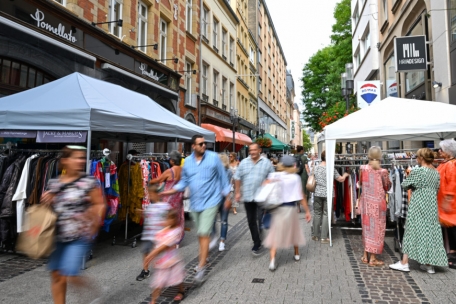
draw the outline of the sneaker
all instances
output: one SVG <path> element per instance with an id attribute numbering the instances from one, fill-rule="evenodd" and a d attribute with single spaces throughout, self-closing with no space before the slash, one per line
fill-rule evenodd
<path id="1" fill-rule="evenodd" d="M 409 272 L 410 271 L 408 262 L 407 264 L 402 264 L 400 260 L 399 262 L 398 262 L 394 264 L 389 265 L 389 269 L 390 268 L 394 270 L 405 272 Z"/>
<path id="2" fill-rule="evenodd" d="M 271 271 L 275 271 L 277 268 L 277 266 L 275 262 L 275 258 L 271 260 L 269 266 L 269 270 Z"/>
<path id="3" fill-rule="evenodd" d="M 210 242 L 209 246 L 209 250 L 212 250 L 216 247 L 218 239 L 217 238 L 213 238 Z"/>
<path id="4" fill-rule="evenodd" d="M 148 270 L 149 271 L 142 270 L 141 272 L 136 278 L 137 281 L 141 281 L 149 277 L 150 277 L 150 271 Z"/>
<path id="5" fill-rule="evenodd" d="M 424 270 L 425 271 L 430 274 L 435 274 L 435 270 L 433 266 L 429 265 L 420 265 L 420 269 Z"/>
<path id="6" fill-rule="evenodd" d="M 199 286 L 204 283 L 205 279 L 204 276 L 204 272 L 205 272 L 204 268 L 200 270 L 196 273 L 196 274 L 194 278 L 194 283 L 198 286 Z"/>
<path id="7" fill-rule="evenodd" d="M 219 246 L 219 250 L 220 252 L 225 251 L 225 243 L 224 242 L 220 242 Z"/>
<path id="8" fill-rule="evenodd" d="M 329 244 L 330 242 L 329 238 L 324 238 L 326 239 L 321 239 L 321 243 L 324 244 Z"/>
<path id="9" fill-rule="evenodd" d="M 299 261 L 300 259 L 300 255 L 294 255 L 294 259 L 295 261 Z"/>
<path id="10" fill-rule="evenodd" d="M 252 249 L 252 254 L 255 256 L 257 256 L 261 254 L 263 248 L 260 244 L 260 246 L 254 246 Z"/>

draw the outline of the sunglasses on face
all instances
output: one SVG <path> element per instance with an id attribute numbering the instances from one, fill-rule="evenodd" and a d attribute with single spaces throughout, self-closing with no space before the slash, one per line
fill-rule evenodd
<path id="1" fill-rule="evenodd" d="M 195 144 L 201 147 L 204 145 L 208 145 L 207 144 L 206 142 L 203 142 Z"/>

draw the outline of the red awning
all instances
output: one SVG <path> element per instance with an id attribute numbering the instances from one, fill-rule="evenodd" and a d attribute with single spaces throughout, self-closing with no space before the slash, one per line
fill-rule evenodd
<path id="1" fill-rule="evenodd" d="M 233 135 L 232 130 L 210 124 L 201 124 L 201 127 L 205 129 L 209 130 L 215 133 L 216 135 L 216 142 L 221 142 L 232 143 L 233 141 Z M 246 135 L 241 133 L 235 132 L 235 144 L 240 145 L 248 145 L 252 143 L 252 142 L 251 138 Z"/>

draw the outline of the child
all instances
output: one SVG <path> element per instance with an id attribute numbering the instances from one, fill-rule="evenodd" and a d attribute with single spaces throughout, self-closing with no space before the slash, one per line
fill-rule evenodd
<path id="1" fill-rule="evenodd" d="M 155 259 L 155 269 L 153 279 L 151 284 L 152 292 L 152 297 L 151 304 L 155 304 L 155 302 L 159 296 L 162 288 L 179 285 L 179 291 L 173 301 L 181 301 L 184 296 L 183 281 L 185 276 L 184 267 L 178 253 L 178 249 L 176 247 L 180 240 L 181 232 L 178 225 L 178 215 L 175 210 L 171 209 L 168 213 L 166 221 L 166 227 L 156 234 L 155 240 L 156 242 L 156 248 L 145 258 L 144 265 L 145 270 L 151 261 Z"/>
<path id="2" fill-rule="evenodd" d="M 154 248 L 155 237 L 156 233 L 164 228 L 167 214 L 170 209 L 169 204 L 164 202 L 159 202 L 160 198 L 158 194 L 158 186 L 154 184 L 148 185 L 149 198 L 151 203 L 147 206 L 145 210 L 137 209 L 137 211 L 142 213 L 144 219 L 143 230 L 141 238 L 142 242 L 142 247 L 141 251 L 144 255 L 144 259 Z M 136 280 L 141 281 L 150 276 L 150 271 L 145 267 L 137 277 Z"/>

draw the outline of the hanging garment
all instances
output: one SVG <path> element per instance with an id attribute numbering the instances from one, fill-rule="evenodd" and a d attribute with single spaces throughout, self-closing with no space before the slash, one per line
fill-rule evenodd
<path id="1" fill-rule="evenodd" d="M 119 220 L 125 220 L 128 211 L 129 216 L 134 223 L 139 223 L 141 219 L 141 215 L 136 212 L 136 209 L 142 209 L 142 201 L 144 196 L 143 181 L 141 170 L 141 166 L 137 163 L 131 162 L 131 166 L 128 162 L 124 162 L 121 166 L 118 173 L 119 177 L 120 202 L 121 206 L 118 214 Z M 129 166 L 130 168 L 130 174 L 129 171 Z M 130 176 L 130 179 L 127 178 Z"/>
<path id="2" fill-rule="evenodd" d="M 147 160 L 141 160 L 140 162 L 142 178 L 143 195 L 142 202 L 142 209 L 144 210 L 150 203 L 148 192 L 149 173 L 149 169 L 148 168 L 149 164 L 145 161 Z"/>
<path id="3" fill-rule="evenodd" d="M 352 211 L 351 202 L 351 197 L 350 193 L 351 193 L 350 183 L 349 179 L 346 179 L 343 184 L 344 198 L 344 209 L 345 219 L 348 223 L 350 221 L 351 217 L 351 209 Z"/>

